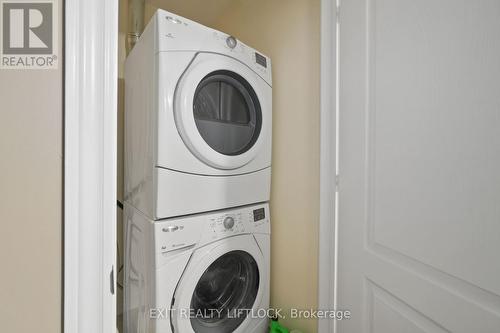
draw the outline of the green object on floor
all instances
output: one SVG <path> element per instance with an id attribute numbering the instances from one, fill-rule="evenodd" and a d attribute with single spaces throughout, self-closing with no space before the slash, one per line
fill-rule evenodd
<path id="1" fill-rule="evenodd" d="M 272 319 L 270 325 L 270 329 L 269 333 L 289 333 L 289 330 L 281 325 L 278 321 L 277 319 Z"/>

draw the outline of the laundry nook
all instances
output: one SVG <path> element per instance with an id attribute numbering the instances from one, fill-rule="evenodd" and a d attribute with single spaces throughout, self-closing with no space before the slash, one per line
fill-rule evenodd
<path id="1" fill-rule="evenodd" d="M 316 331 L 316 320 L 302 316 L 281 318 L 281 313 L 297 309 L 313 309 L 317 301 L 317 231 L 319 219 L 319 151 L 310 148 L 319 146 L 319 2 L 307 2 L 286 3 L 259 1 L 251 3 L 219 0 L 208 3 L 204 1 L 151 0 L 141 1 L 121 0 L 120 4 L 118 52 L 118 200 L 123 209 L 117 208 L 118 259 L 117 264 L 117 326 L 120 332 L 266 332 L 277 325 L 306 332 Z M 297 42 L 289 43 L 291 36 L 297 36 Z"/>
<path id="2" fill-rule="evenodd" d="M 272 104 L 271 59 L 233 37 L 167 11 L 157 10 L 125 61 L 124 174 L 124 230 L 123 331 L 128 333 L 207 332 L 250 332 L 263 333 L 268 331 L 269 317 L 257 315 L 260 311 L 267 315 L 269 307 L 271 233 L 269 205 L 271 182 Z"/>

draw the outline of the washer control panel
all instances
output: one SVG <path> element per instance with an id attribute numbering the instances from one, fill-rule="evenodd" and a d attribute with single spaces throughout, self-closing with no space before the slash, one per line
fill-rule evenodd
<path id="1" fill-rule="evenodd" d="M 247 233 L 270 233 L 268 206 L 267 204 L 262 204 L 230 210 L 224 212 L 216 213 L 208 217 L 209 225 L 208 223 L 210 238 L 212 240 L 227 237 L 238 234 Z"/>
<path id="2" fill-rule="evenodd" d="M 210 221 L 209 225 L 212 233 L 217 236 L 222 236 L 231 234 L 236 233 L 241 233 L 245 232 L 245 224 L 243 221 L 241 212 L 232 212 L 213 216 L 208 220 Z"/>
<path id="3" fill-rule="evenodd" d="M 224 238 L 240 234 L 250 234 L 255 233 L 266 234 L 270 233 L 269 207 L 267 203 L 258 205 L 243 207 L 205 214 L 198 214 L 177 219 L 171 219 L 154 222 L 155 228 L 155 245 L 157 253 L 164 253 L 196 247 Z"/>

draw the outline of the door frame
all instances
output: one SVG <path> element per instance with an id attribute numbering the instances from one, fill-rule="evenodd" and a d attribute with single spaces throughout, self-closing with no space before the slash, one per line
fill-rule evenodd
<path id="1" fill-rule="evenodd" d="M 64 229 L 64 250 L 63 325 L 65 333 L 108 332 L 116 331 L 116 298 L 114 293 L 116 276 L 116 204 L 117 108 L 117 78 L 118 0 L 66 0 L 64 15 L 65 46 L 64 79 Z"/>
<path id="2" fill-rule="evenodd" d="M 318 309 L 327 310 L 333 310 L 336 306 L 335 296 L 336 282 L 336 209 L 337 175 L 337 134 L 338 126 L 337 122 L 338 108 L 337 99 L 338 79 L 337 70 L 338 44 L 337 23 L 339 8 L 337 0 L 321 0 L 321 58 L 320 69 L 321 73 L 320 108 L 320 209 L 319 232 L 318 287 Z M 335 320 L 318 319 L 318 333 L 330 333 L 335 331 Z"/>

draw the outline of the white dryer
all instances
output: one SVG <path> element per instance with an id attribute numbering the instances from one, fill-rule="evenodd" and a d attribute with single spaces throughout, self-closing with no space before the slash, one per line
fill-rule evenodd
<path id="1" fill-rule="evenodd" d="M 263 204 L 161 221 L 152 221 L 130 205 L 125 204 L 125 218 L 128 237 L 124 273 L 124 333 L 170 333 L 174 332 L 189 333 L 263 333 L 268 331 L 269 285 L 270 259 L 270 222 L 268 204 Z"/>
<path id="2" fill-rule="evenodd" d="M 270 184 L 272 112 L 271 61 L 268 57 L 228 35 L 165 11 L 158 10 L 128 57 L 125 66 L 125 199 L 152 219 L 158 219 L 232 207 L 269 200 Z"/>

